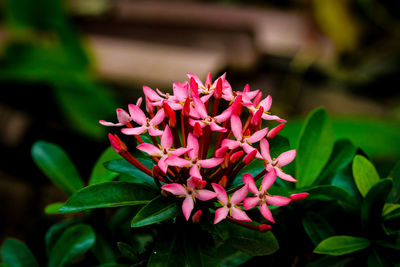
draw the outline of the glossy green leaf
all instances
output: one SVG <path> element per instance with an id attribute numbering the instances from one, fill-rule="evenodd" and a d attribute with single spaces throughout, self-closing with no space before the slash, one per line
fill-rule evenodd
<path id="1" fill-rule="evenodd" d="M 386 200 L 390 192 L 392 187 L 392 183 L 391 179 L 387 178 L 388 179 L 382 179 L 379 181 L 369 190 L 364 199 L 361 208 L 361 217 L 363 228 L 363 230 L 368 232 L 368 234 L 372 234 L 375 232 L 379 232 L 381 228 L 382 214 L 383 208 Z"/>
<path id="2" fill-rule="evenodd" d="M 375 168 L 371 162 L 367 159 L 360 155 L 358 155 L 354 158 L 353 163 L 353 174 L 355 182 L 361 194 L 365 197 L 367 193 L 380 179 L 380 178 Z"/>
<path id="3" fill-rule="evenodd" d="M 328 161 L 332 151 L 334 143 L 334 136 L 332 126 L 327 114 L 324 109 L 319 108 L 312 112 L 307 119 L 301 132 L 297 148 L 296 167 L 296 177 L 298 181 L 296 184 L 296 188 L 300 188 L 313 185 L 318 176 L 325 165 Z"/>
<path id="4" fill-rule="evenodd" d="M 37 267 L 39 266 L 35 258 L 29 248 L 22 242 L 18 240 L 9 238 L 4 241 L 1 248 L 1 258 L 3 263 L 10 267 Z"/>
<path id="5" fill-rule="evenodd" d="M 67 221 L 63 221 L 55 224 L 51 226 L 45 235 L 45 238 L 46 252 L 48 256 L 49 254 L 52 249 L 54 245 L 65 230 L 71 226 L 78 223 L 77 222 L 69 220 Z"/>
<path id="6" fill-rule="evenodd" d="M 324 240 L 315 248 L 314 253 L 331 255 L 334 256 L 338 256 L 347 254 L 368 248 L 370 245 L 370 241 L 367 239 L 357 237 L 349 236 L 341 235 L 343 236 L 333 236 L 328 238 Z"/>
<path id="7" fill-rule="evenodd" d="M 60 209 L 61 212 L 76 212 L 89 209 L 99 208 L 114 207 L 135 205 L 146 204 L 160 192 L 155 191 L 150 187 L 138 184 L 126 182 L 106 182 L 93 185 L 83 188 L 70 197 L 64 205 Z"/>
<path id="8" fill-rule="evenodd" d="M 230 190 L 239 187 L 243 185 L 243 178 L 242 178 L 244 173 L 248 173 L 252 175 L 254 177 L 264 170 L 265 168 L 263 161 L 255 159 L 249 164 L 242 169 L 235 177 L 231 183 L 227 185 L 227 189 Z"/>
<path id="9" fill-rule="evenodd" d="M 225 241 L 237 249 L 251 256 L 260 256 L 273 254 L 275 252 L 279 249 L 279 245 L 273 233 L 269 231 L 263 233 L 256 231 L 243 227 L 232 224 L 230 224 L 231 232 L 229 239 Z"/>
<path id="10" fill-rule="evenodd" d="M 336 172 L 331 184 L 342 188 L 343 189 L 360 202 L 361 202 L 362 198 L 362 196 L 359 191 L 355 183 L 352 172 L 352 163 L 351 163 L 342 169 L 340 169 Z"/>
<path id="11" fill-rule="evenodd" d="M 54 144 L 48 142 L 42 141 L 37 141 L 33 146 L 31 151 L 32 157 L 35 162 L 38 166 L 51 180 L 68 194 L 72 194 L 78 190 L 83 187 L 83 182 L 75 166 L 70 159 L 66 153 L 58 146 Z"/>
<path id="12" fill-rule="evenodd" d="M 97 233 L 96 231 L 96 239 L 95 243 L 91 249 L 91 251 L 95 256 L 97 260 L 101 263 L 104 263 L 115 262 L 117 258 L 116 253 L 114 249 L 114 244 L 113 244 L 106 239 L 103 234 L 98 231 Z"/>
<path id="13" fill-rule="evenodd" d="M 49 255 L 49 260 L 48 267 L 60 267 L 69 265 L 75 260 L 85 253 L 89 249 L 94 245 L 96 236 L 92 228 L 88 225 L 83 224 L 79 224 L 71 227 L 66 230 L 55 243 Z"/>
<path id="14" fill-rule="evenodd" d="M 134 262 L 135 262 L 138 260 L 137 253 L 131 246 L 127 244 L 122 242 L 118 242 L 117 244 L 118 248 L 122 255 Z"/>
<path id="15" fill-rule="evenodd" d="M 314 212 L 308 212 L 302 219 L 303 226 L 307 234 L 311 240 L 314 245 L 318 244 L 323 240 L 335 234 L 335 232 L 333 229 L 325 219 L 325 218 Z"/>
<path id="16" fill-rule="evenodd" d="M 117 159 L 119 160 L 114 160 L 106 162 L 104 165 L 108 170 L 122 174 L 127 175 L 130 177 L 129 181 L 133 183 L 143 184 L 148 185 L 152 187 L 157 188 L 153 178 L 144 173 L 125 160 L 123 159 Z M 146 166 L 149 167 L 148 165 L 151 164 L 151 167 L 150 170 L 154 164 L 151 161 L 139 158 L 138 160 Z"/>
<path id="17" fill-rule="evenodd" d="M 340 187 L 331 185 L 320 185 L 322 186 L 317 186 L 310 188 L 305 191 L 309 193 L 307 200 L 311 200 L 316 199 L 314 200 L 332 201 L 336 201 L 345 209 L 351 211 L 356 211 L 360 203 L 346 191 Z"/>
<path id="18" fill-rule="evenodd" d="M 333 151 L 327 163 L 316 180 L 315 184 L 328 184 L 332 181 L 336 174 L 339 170 L 344 168 L 351 163 L 357 152 L 357 148 L 348 140 L 344 139 L 345 140 L 340 140 L 335 142 L 334 146 Z"/>
<path id="19" fill-rule="evenodd" d="M 220 261 L 219 266 L 224 267 L 241 266 L 252 258 L 253 257 L 248 255 L 244 253 L 243 253 L 229 245 L 230 244 L 226 243 L 216 248 L 218 249 L 217 250 L 216 254 L 217 254 Z"/>
<path id="20" fill-rule="evenodd" d="M 180 203 L 175 201 L 171 201 L 160 195 L 151 201 L 138 212 L 131 222 L 131 227 L 141 227 L 157 223 L 174 218 L 180 213 Z"/>
<path id="21" fill-rule="evenodd" d="M 116 176 L 117 178 L 118 174 L 114 172 L 112 172 L 105 168 L 104 163 L 115 159 L 121 159 L 121 156 L 115 152 L 112 148 L 113 147 L 108 147 L 101 155 L 97 161 L 93 169 L 89 180 L 89 185 L 103 182 L 107 182 L 113 180 Z"/>
<path id="22" fill-rule="evenodd" d="M 393 182 L 392 199 L 393 202 L 399 202 L 400 200 L 400 162 L 398 162 L 393 169 L 391 173 L 392 178 Z"/>
<path id="23" fill-rule="evenodd" d="M 385 216 L 396 217 L 400 216 L 400 204 L 389 203 L 385 203 L 383 209 L 382 216 Z"/>
<path id="24" fill-rule="evenodd" d="M 55 214 L 59 214 L 63 213 L 58 210 L 64 205 L 64 202 L 57 202 L 55 203 L 50 204 L 45 207 L 45 213 L 50 215 Z"/>
<path id="25" fill-rule="evenodd" d="M 185 262 L 185 258 L 182 238 L 178 232 L 177 234 L 174 230 L 170 230 L 164 232 L 157 240 L 155 243 L 155 246 L 150 256 L 147 266 L 150 267 L 182 267 L 186 266 Z"/>

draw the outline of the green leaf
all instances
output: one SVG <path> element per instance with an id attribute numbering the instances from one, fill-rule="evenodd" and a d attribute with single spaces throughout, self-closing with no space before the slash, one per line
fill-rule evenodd
<path id="1" fill-rule="evenodd" d="M 174 218 L 179 214 L 180 210 L 180 205 L 175 201 L 171 201 L 159 195 L 148 203 L 148 204 L 141 209 L 132 220 L 131 227 L 141 227 L 157 223 Z"/>
<path id="2" fill-rule="evenodd" d="M 155 243 L 155 247 L 152 252 L 149 259 L 147 267 L 182 267 L 186 266 L 185 263 L 185 258 L 183 245 L 182 238 L 179 233 L 178 233 L 173 230 L 169 230 L 164 232 L 158 239 Z"/>
<path id="3" fill-rule="evenodd" d="M 336 201 L 346 210 L 353 211 L 357 211 L 358 207 L 360 203 L 346 191 L 340 187 L 331 185 L 320 185 L 322 186 L 317 186 L 310 188 L 306 190 L 309 194 L 306 200 L 311 200 L 316 199 L 314 200 L 332 201 Z"/>
<path id="4" fill-rule="evenodd" d="M 45 207 L 45 214 L 53 215 L 54 214 L 59 214 L 63 213 L 58 210 L 64 205 L 64 202 L 56 202 L 51 204 L 50 204 Z"/>
<path id="5" fill-rule="evenodd" d="M 46 233 L 45 238 L 46 252 L 48 256 L 49 254 L 52 249 L 54 245 L 65 230 L 71 226 L 77 223 L 76 221 L 64 221 L 55 224 L 51 226 L 49 230 Z"/>
<path id="6" fill-rule="evenodd" d="M 296 170 L 296 176 L 299 180 L 296 184 L 296 188 L 300 188 L 313 185 L 318 176 L 325 165 L 328 161 L 332 151 L 334 143 L 334 136 L 332 126 L 325 109 L 318 108 L 309 115 L 300 135 L 299 142 L 297 147 Z"/>
<path id="7" fill-rule="evenodd" d="M 123 159 L 117 159 L 119 160 L 114 160 L 104 163 L 104 165 L 108 170 L 122 174 L 128 175 L 130 177 L 129 181 L 133 183 L 135 183 L 147 185 L 156 188 L 158 188 L 154 181 L 154 179 L 141 171 L 125 160 Z M 150 161 L 145 159 L 139 158 L 137 159 L 146 166 L 148 167 L 147 165 L 152 164 L 150 169 L 151 169 L 154 164 Z"/>
<path id="8" fill-rule="evenodd" d="M 370 241 L 367 239 L 357 237 L 349 236 L 341 235 L 343 236 L 333 236 L 328 238 L 324 240 L 315 248 L 314 253 L 331 255 L 334 256 L 338 256 L 348 254 L 357 251 L 365 249 L 370 246 Z"/>
<path id="9" fill-rule="evenodd" d="M 333 179 L 338 171 L 344 168 L 351 163 L 355 155 L 356 155 L 357 149 L 349 140 L 343 139 L 345 140 L 340 140 L 335 142 L 334 146 L 333 151 L 330 158 L 318 177 L 315 184 L 329 184 Z"/>
<path id="10" fill-rule="evenodd" d="M 232 224 L 230 225 L 231 233 L 227 243 L 231 245 L 237 249 L 251 256 L 261 256 L 273 254 L 275 252 L 279 249 L 279 244 L 272 232 L 265 232 L 263 233 L 246 228 Z"/>
<path id="11" fill-rule="evenodd" d="M 138 258 L 137 256 L 137 252 L 129 245 L 125 243 L 121 242 L 118 242 L 117 244 L 118 248 L 122 255 L 134 262 L 137 262 Z"/>
<path id="12" fill-rule="evenodd" d="M 391 173 L 391 175 L 393 182 L 392 201 L 395 202 L 399 202 L 400 200 L 400 162 L 398 162 L 393 169 Z"/>
<path id="13" fill-rule="evenodd" d="M 155 197 L 158 193 L 151 188 L 143 185 L 126 182 L 106 182 L 104 183 L 96 184 L 84 188 L 78 191 L 68 199 L 66 203 L 60 209 L 61 212 L 76 212 L 89 209 L 126 206 L 134 205 L 147 204 L 151 199 Z"/>
<path id="14" fill-rule="evenodd" d="M 115 152 L 112 148 L 113 147 L 108 147 L 102 154 L 98 160 L 97 161 L 92 171 L 89 181 L 89 185 L 95 184 L 103 182 L 107 182 L 112 180 L 119 175 L 114 172 L 110 171 L 104 167 L 104 163 L 115 159 L 121 159 L 121 156 Z"/>
<path id="15" fill-rule="evenodd" d="M 318 267 L 322 266 L 331 267 L 341 267 L 348 266 L 347 264 L 353 260 L 354 259 L 350 256 L 332 256 L 326 255 L 309 262 L 308 262 L 306 266 L 309 267 Z"/>
<path id="16" fill-rule="evenodd" d="M 242 169 L 235 177 L 230 184 L 227 185 L 227 191 L 234 189 L 243 185 L 243 179 L 242 177 L 244 173 L 248 173 L 252 175 L 254 177 L 264 170 L 265 168 L 263 161 L 255 159 L 249 164 Z"/>
<path id="17" fill-rule="evenodd" d="M 60 267 L 69 265 L 75 260 L 85 253 L 89 249 L 94 245 L 96 236 L 90 225 L 80 224 L 79 225 L 75 225 L 67 229 L 59 238 L 50 252 L 49 257 L 49 267 Z"/>
<path id="18" fill-rule="evenodd" d="M 353 163 L 353 172 L 354 180 L 359 190 L 363 197 L 365 197 L 367 193 L 380 179 L 380 178 L 375 168 L 371 162 L 367 159 L 360 155 L 358 155 L 354 158 Z"/>
<path id="19" fill-rule="evenodd" d="M 217 250 L 216 255 L 217 253 L 219 260 L 220 258 L 220 262 L 218 266 L 223 267 L 241 266 L 252 258 L 253 257 L 241 252 L 229 245 L 229 244 L 226 243 L 216 248 L 218 249 Z"/>
<path id="20" fill-rule="evenodd" d="M 71 195 L 78 190 L 83 187 L 83 182 L 74 165 L 66 153 L 58 146 L 54 144 L 48 142 L 42 141 L 37 141 L 33 146 L 31 152 L 33 159 L 39 168 L 57 185 L 67 193 Z"/>
<path id="21" fill-rule="evenodd" d="M 400 250 L 400 231 L 398 231 L 394 234 L 389 236 L 386 236 L 384 240 L 377 240 L 375 241 L 377 245 L 387 248 L 395 249 L 396 250 Z"/>
<path id="22" fill-rule="evenodd" d="M 35 258 L 32 253 L 26 245 L 22 242 L 18 240 L 9 238 L 5 240 L 1 248 L 1 258 L 3 263 L 10 267 L 37 267 L 39 266 Z"/>
<path id="23" fill-rule="evenodd" d="M 335 234 L 335 232 L 333 229 L 325 219 L 325 218 L 314 212 L 308 212 L 302 219 L 303 226 L 307 234 L 311 240 L 314 245 L 318 244 L 323 240 Z"/>
<path id="24" fill-rule="evenodd" d="M 216 266 L 218 261 L 216 257 L 216 251 L 213 240 L 209 234 L 205 232 L 193 230 L 195 231 L 191 231 L 185 232 L 184 245 L 185 257 L 186 265 L 193 267 L 201 267 Z"/>
<path id="25" fill-rule="evenodd" d="M 361 219 L 364 232 L 365 231 L 371 235 L 381 230 L 381 225 L 383 208 L 386 200 L 390 192 L 392 187 L 392 183 L 391 179 L 387 178 L 379 181 L 369 190 L 364 199 L 361 208 Z"/>
<path id="26" fill-rule="evenodd" d="M 99 232 L 96 232 L 96 239 L 95 243 L 91 249 L 91 250 L 97 259 L 100 263 L 104 263 L 115 262 L 117 257 L 113 247 L 114 247 L 109 240 L 106 240 L 103 234 Z"/>
<path id="27" fill-rule="evenodd" d="M 400 204 L 386 203 L 385 202 L 383 209 L 382 216 L 396 217 L 400 216 Z"/>

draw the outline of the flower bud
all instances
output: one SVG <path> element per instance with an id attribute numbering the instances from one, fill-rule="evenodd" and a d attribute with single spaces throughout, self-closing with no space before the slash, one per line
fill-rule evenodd
<path id="1" fill-rule="evenodd" d="M 239 151 L 234 153 L 233 153 L 230 158 L 230 162 L 233 163 L 237 162 L 242 156 L 244 153 L 243 151 Z"/>
<path id="2" fill-rule="evenodd" d="M 212 77 L 210 71 L 207 75 L 205 83 L 205 87 L 207 88 L 211 86 L 212 84 Z"/>
<path id="3" fill-rule="evenodd" d="M 285 124 L 279 124 L 279 125 L 269 131 L 267 135 L 267 139 L 270 139 L 268 140 L 272 139 L 284 128 Z"/>
<path id="4" fill-rule="evenodd" d="M 248 164 L 254 159 L 257 154 L 257 150 L 255 148 L 254 150 L 247 154 L 243 159 L 243 163 L 247 165 Z"/>
<path id="5" fill-rule="evenodd" d="M 193 77 L 191 78 L 190 79 L 190 94 L 192 98 L 199 97 L 198 92 L 198 85 L 196 81 L 195 81 Z"/>
<path id="6" fill-rule="evenodd" d="M 174 110 L 170 107 L 166 101 L 163 101 L 163 107 L 165 114 L 168 119 L 169 125 L 172 129 L 173 128 L 175 127 L 177 122 L 176 120 L 176 116 Z"/>
<path id="7" fill-rule="evenodd" d="M 264 108 L 262 107 L 260 107 L 255 113 L 253 116 L 251 120 L 251 124 L 255 126 L 257 126 L 261 124 L 262 119 L 262 115 L 264 111 Z"/>
<path id="8" fill-rule="evenodd" d="M 222 80 L 223 79 L 219 78 L 216 85 L 215 92 L 214 90 L 214 95 L 215 99 L 220 99 L 222 96 Z"/>
<path id="9" fill-rule="evenodd" d="M 182 111 L 183 115 L 184 116 L 188 117 L 190 112 L 190 99 L 188 98 L 186 98 Z"/>
<path id="10" fill-rule="evenodd" d="M 229 148 L 228 146 L 223 146 L 225 147 L 222 147 L 216 150 L 215 155 L 217 158 L 221 158 L 224 157 L 225 153 L 226 152 L 230 149 Z"/>
<path id="11" fill-rule="evenodd" d="M 255 98 L 253 102 L 253 106 L 256 107 L 258 106 L 262 98 L 262 92 L 259 92 Z"/>
<path id="12" fill-rule="evenodd" d="M 295 202 L 301 200 L 305 198 L 310 194 L 306 192 L 302 192 L 302 193 L 293 194 L 289 196 L 290 199 Z"/>
<path id="13" fill-rule="evenodd" d="M 227 181 L 227 177 L 225 176 L 224 175 L 218 183 L 220 185 L 225 188 L 226 186 Z"/>
<path id="14" fill-rule="evenodd" d="M 113 149 L 116 153 L 126 152 L 128 150 L 126 146 L 120 139 L 117 135 L 113 135 L 110 133 L 109 132 L 108 137 L 110 142 Z"/>
<path id="15" fill-rule="evenodd" d="M 202 213 L 202 210 L 198 210 L 192 217 L 192 222 L 195 223 L 199 223 Z"/>
<path id="16" fill-rule="evenodd" d="M 259 226 L 259 231 L 262 232 L 266 232 L 270 230 L 271 228 L 271 226 L 266 224 L 262 224 L 260 225 Z"/>
<path id="17" fill-rule="evenodd" d="M 203 131 L 199 123 L 197 121 L 194 126 L 193 134 L 198 138 L 203 135 Z"/>

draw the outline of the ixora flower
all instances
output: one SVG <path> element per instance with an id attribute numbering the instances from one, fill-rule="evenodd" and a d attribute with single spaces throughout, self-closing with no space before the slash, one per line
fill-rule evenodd
<path id="1" fill-rule="evenodd" d="M 171 90 L 165 93 L 158 89 L 154 90 L 147 86 L 143 86 L 147 115 L 140 107 L 141 99 L 135 104 L 129 104 L 129 113 L 121 109 L 117 109 L 118 123 L 100 121 L 101 125 L 122 127 L 121 133 L 133 137 L 139 142 L 137 149 L 148 154 L 154 165 L 150 168 L 135 157 L 135 153 L 130 152 L 127 145 L 115 134 L 109 134 L 110 143 L 114 150 L 135 167 L 147 175 L 153 177 L 163 196 L 182 202 L 182 212 L 187 222 L 197 223 L 201 220 L 206 220 L 213 216 L 214 225 L 225 219 L 238 225 L 263 232 L 269 230 L 271 225 L 253 222 L 245 210 L 258 208 L 265 219 L 270 223 L 275 222 L 269 206 L 283 206 L 306 198 L 308 193 L 299 193 L 283 196 L 272 196 L 267 192 L 275 182 L 277 176 L 291 182 L 297 182 L 292 176 L 283 172 L 281 168 L 294 160 L 297 151 L 289 150 L 276 158 L 271 158 L 269 143 L 284 127 L 286 120 L 269 113 L 273 99 L 269 96 L 262 100 L 262 94 L 259 90 L 251 91 L 247 84 L 242 91 L 234 91 L 224 74 L 214 81 L 209 73 L 204 83 L 195 74 L 187 73 L 189 81 L 174 82 Z M 245 166 L 255 161 L 266 166 L 254 177 L 248 173 L 239 175 Z M 261 185 L 258 189 L 255 182 L 262 178 Z"/>

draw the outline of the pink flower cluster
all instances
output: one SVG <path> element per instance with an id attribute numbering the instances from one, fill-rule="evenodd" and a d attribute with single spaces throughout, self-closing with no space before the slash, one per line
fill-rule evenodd
<path id="1" fill-rule="evenodd" d="M 142 100 L 128 106 L 129 113 L 122 109 L 117 109 L 118 123 L 99 121 L 104 126 L 126 126 L 120 130 L 124 135 L 133 135 L 140 144 L 136 148 L 151 156 L 155 164 L 151 171 L 133 156 L 117 135 L 108 134 L 113 149 L 140 170 L 153 177 L 162 190 L 183 199 L 182 208 L 184 217 L 189 220 L 197 201 L 209 201 L 211 209 L 215 210 L 214 224 L 226 219 L 246 227 L 265 231 L 271 227 L 265 224 L 258 226 L 244 223 L 251 221 L 245 211 L 258 207 L 262 215 L 270 222 L 275 222 L 268 206 L 283 206 L 306 197 L 307 193 L 294 194 L 288 197 L 270 195 L 268 191 L 278 177 L 287 181 L 297 182 L 292 176 L 283 172 L 281 168 L 294 160 L 297 151 L 291 150 L 283 153 L 276 158 L 271 158 L 268 141 L 274 138 L 284 126 L 286 121 L 269 112 L 272 102 L 271 96 L 264 98 L 259 90 L 251 91 L 247 84 L 242 91 L 233 91 L 224 74 L 213 82 L 209 73 L 204 84 L 195 74 L 187 73 L 189 81 L 173 83 L 173 94 L 166 93 L 144 86 L 145 106 L 148 115 L 140 108 Z M 247 173 L 242 176 L 244 186 L 230 190 L 225 189 L 243 168 L 254 160 L 264 161 L 265 169 L 254 177 Z M 271 129 L 262 127 L 262 121 L 273 121 L 282 123 Z M 198 222 L 202 213 L 201 208 L 192 217 L 193 222 Z M 143 142 L 142 137 L 148 135 L 152 143 Z M 263 177 L 260 188 L 254 182 Z M 243 125 L 241 117 L 248 117 Z"/>

